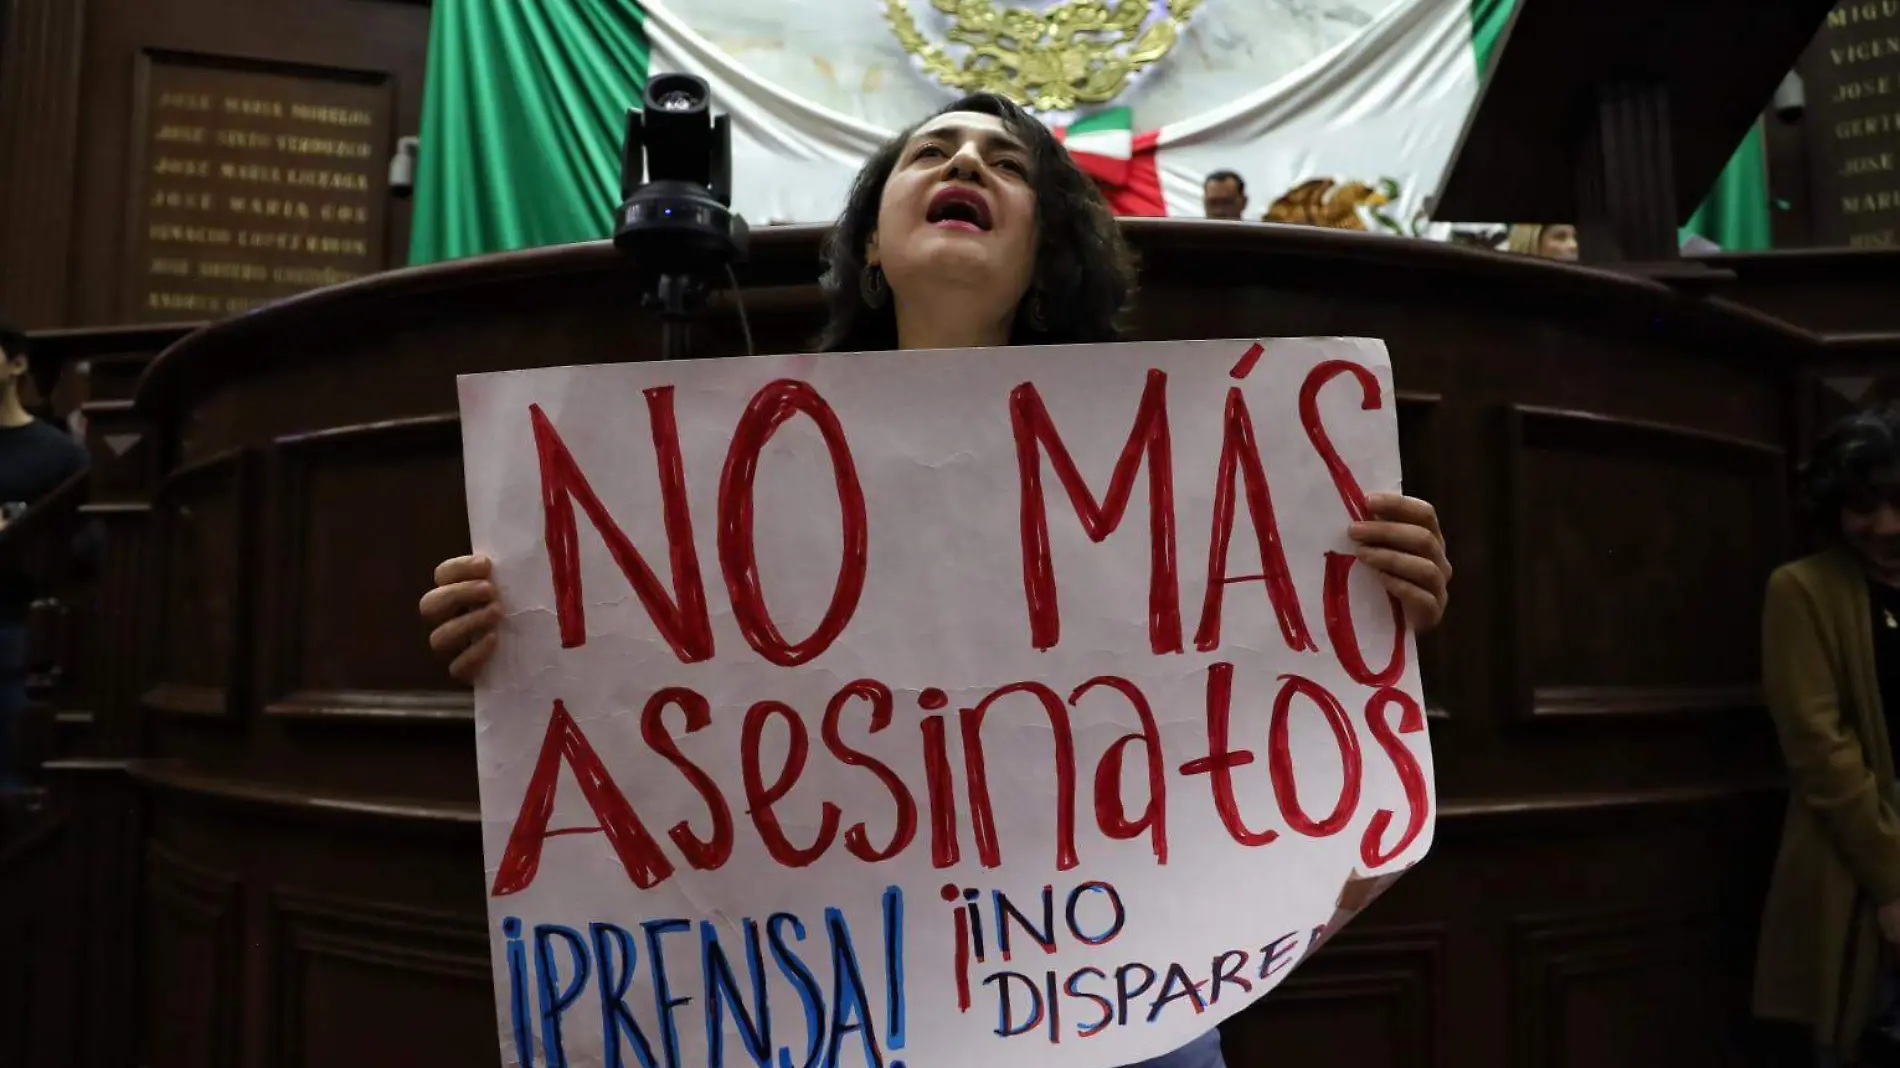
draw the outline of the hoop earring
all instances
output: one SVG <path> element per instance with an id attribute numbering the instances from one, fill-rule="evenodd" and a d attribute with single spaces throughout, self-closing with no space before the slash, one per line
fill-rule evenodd
<path id="1" fill-rule="evenodd" d="M 860 295 L 865 304 L 874 309 L 882 307 L 889 295 L 888 285 L 883 271 L 877 265 L 867 265 L 860 274 Z"/>

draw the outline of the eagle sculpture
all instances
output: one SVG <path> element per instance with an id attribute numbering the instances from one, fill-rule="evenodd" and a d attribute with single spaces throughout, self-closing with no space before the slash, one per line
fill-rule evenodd
<path id="1" fill-rule="evenodd" d="M 1330 178 L 1314 178 L 1301 183 L 1273 202 L 1263 217 L 1263 221 L 1364 231 L 1368 229 L 1358 210 L 1362 206 L 1376 208 L 1392 202 L 1386 194 L 1362 182 L 1354 180 L 1341 184 Z"/>

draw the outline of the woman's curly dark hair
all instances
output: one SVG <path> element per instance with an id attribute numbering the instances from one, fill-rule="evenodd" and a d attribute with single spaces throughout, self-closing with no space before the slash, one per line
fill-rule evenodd
<path id="1" fill-rule="evenodd" d="M 1889 406 L 1876 410 L 1857 412 L 1832 423 L 1820 436 L 1801 472 L 1803 502 L 1812 519 L 1823 529 L 1838 531 L 1841 512 L 1845 507 L 1863 508 L 1900 487 L 1900 407 Z"/>
<path id="2" fill-rule="evenodd" d="M 1135 261 L 1103 196 L 1045 125 L 1004 96 L 982 93 L 964 97 L 935 113 L 972 112 L 995 116 L 1029 148 L 1037 210 L 1038 244 L 1029 293 L 1040 297 L 1040 324 L 1031 326 L 1027 299 L 1020 303 L 1011 329 L 1010 344 L 1045 344 L 1113 341 L 1119 337 L 1118 317 L 1133 297 Z M 913 125 L 880 148 L 857 174 L 845 209 L 827 237 L 824 250 L 828 322 L 818 341 L 819 351 L 863 351 L 896 349 L 898 342 L 893 301 L 874 309 L 862 301 L 860 283 L 866 243 L 877 228 L 882 192 L 903 148 L 915 130 Z"/>

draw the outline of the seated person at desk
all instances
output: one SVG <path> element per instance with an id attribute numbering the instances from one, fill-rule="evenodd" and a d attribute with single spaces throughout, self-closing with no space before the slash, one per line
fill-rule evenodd
<path id="1" fill-rule="evenodd" d="M 865 351 L 1113 341 L 1118 335 L 1116 320 L 1132 293 L 1133 261 L 1104 199 L 1043 124 L 1000 95 L 981 94 L 965 98 L 886 144 L 862 169 L 827 246 L 829 321 L 819 346 L 822 351 Z M 1429 630 L 1442 616 L 1450 573 L 1435 512 L 1428 502 L 1393 494 L 1375 494 L 1367 501 L 1373 519 L 1349 526 L 1360 555 L 1401 603 L 1414 630 Z M 472 680 L 494 653 L 501 610 L 488 558 L 470 555 L 442 562 L 419 609 L 434 630 L 429 640 L 457 678 Z M 1219 1033 L 1212 1030 L 1173 1053 L 1141 1063 L 1140 1068 L 1222 1068 Z"/>
<path id="2" fill-rule="evenodd" d="M 0 321 L 0 534 L 11 521 L 87 467 L 86 452 L 64 430 L 35 418 L 25 407 L 22 392 L 29 370 L 24 333 Z M 0 793 L 19 789 L 21 783 L 15 747 L 19 721 L 27 708 L 26 671 L 28 612 L 36 592 L 36 577 L 9 567 L 0 554 Z"/>

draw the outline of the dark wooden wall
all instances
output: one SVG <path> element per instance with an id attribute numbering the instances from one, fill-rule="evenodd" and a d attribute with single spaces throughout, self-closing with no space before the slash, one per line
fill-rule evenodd
<path id="1" fill-rule="evenodd" d="M 1800 366 L 1823 352 L 1816 337 L 1717 300 L 1565 265 L 1357 235 L 1163 222 L 1129 225 L 1146 261 L 1141 337 L 1356 334 L 1385 337 L 1394 355 L 1408 483 L 1438 502 L 1459 569 L 1451 617 L 1423 650 L 1442 813 L 1435 853 L 1272 997 L 1225 1028 L 1234 1068 L 1282 1064 L 1509 1065 L 1747 1064 L 1755 1042 L 1745 1009 L 1756 917 L 1781 805 L 1777 759 L 1756 692 L 1755 622 L 1765 572 L 1791 552 L 1786 493 Z M 413 608 L 434 562 L 466 547 L 453 375 L 502 367 L 651 358 L 653 330 L 626 310 L 627 277 L 598 245 L 522 254 L 351 284 L 198 334 L 161 357 L 128 407 L 104 386 L 92 405 L 152 450 L 105 469 L 97 511 L 115 526 L 94 644 L 112 665 L 75 701 L 98 710 L 92 725 L 51 768 L 47 823 L 0 866 L 0 904 L 30 936 L 0 967 L 0 991 L 32 989 L 17 1016 L 28 1065 L 458 1065 L 495 1063 L 469 699 L 427 654 Z M 817 320 L 814 231 L 763 234 L 746 282 L 752 327 L 765 351 L 802 348 Z M 730 308 L 718 308 L 699 335 L 702 354 L 740 348 Z"/>
<path id="2" fill-rule="evenodd" d="M 426 0 L 5 0 L 7 24 L 0 51 L 0 307 L 31 328 L 123 322 L 119 303 L 128 241 L 128 194 L 141 116 L 134 114 L 134 74 L 141 52 L 160 50 L 266 61 L 266 66 L 330 68 L 386 75 L 395 89 L 395 130 L 402 135 L 417 131 L 430 11 Z M 387 216 L 389 266 L 404 262 L 408 238 L 408 205 L 397 200 Z"/>

